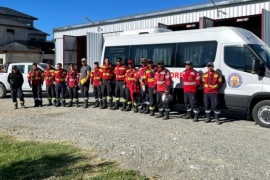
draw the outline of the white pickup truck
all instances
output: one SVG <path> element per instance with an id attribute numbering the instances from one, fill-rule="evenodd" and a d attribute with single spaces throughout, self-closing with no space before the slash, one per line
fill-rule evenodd
<path id="1" fill-rule="evenodd" d="M 22 62 L 20 63 L 10 63 L 6 69 L 6 72 L 0 72 L 0 98 L 2 98 L 6 97 L 7 93 L 10 92 L 10 86 L 7 80 L 8 76 L 8 75 L 12 70 L 12 66 L 15 65 L 16 65 L 18 69 L 22 74 L 24 79 L 24 83 L 22 87 L 22 90 L 25 91 L 31 91 L 31 89 L 28 83 L 28 79 L 27 78 L 28 74 L 32 69 L 32 64 L 34 63 L 28 62 L 24 63 Z M 46 69 L 47 65 L 46 63 L 38 63 L 38 68 L 42 70 L 43 71 Z M 42 89 L 44 92 L 46 88 L 46 86 L 44 82 Z"/>

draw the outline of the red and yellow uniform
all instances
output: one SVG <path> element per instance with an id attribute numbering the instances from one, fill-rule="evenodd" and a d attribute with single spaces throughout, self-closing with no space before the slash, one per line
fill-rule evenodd
<path id="1" fill-rule="evenodd" d="M 182 74 L 181 72 L 181 77 L 183 82 L 183 86 L 184 92 L 197 92 L 197 89 L 201 82 L 201 78 L 200 74 L 196 70 L 192 69 L 188 70 L 185 70 Z"/>
<path id="2" fill-rule="evenodd" d="M 170 91 L 171 85 L 171 78 L 170 71 L 164 68 L 164 69 L 160 70 L 162 71 L 157 71 L 155 74 L 154 80 L 154 84 L 156 88 L 157 92 L 161 92 Z"/>
<path id="3" fill-rule="evenodd" d="M 63 69 L 58 69 L 54 71 L 53 76 L 53 81 L 57 83 L 61 83 L 65 82 L 67 74 L 67 71 Z"/>
<path id="4" fill-rule="evenodd" d="M 204 73 L 203 78 L 202 76 L 202 80 L 205 94 L 206 93 L 213 93 L 218 94 L 218 92 L 220 88 L 221 87 L 223 82 L 222 77 L 215 71 L 211 71 L 213 72 L 207 71 L 209 72 Z"/>
<path id="5" fill-rule="evenodd" d="M 101 68 L 102 75 L 102 79 L 107 80 L 113 80 L 114 76 L 114 69 L 112 65 L 112 64 L 109 63 L 108 65 L 104 64 Z"/>
<path id="6" fill-rule="evenodd" d="M 125 80 L 125 76 L 126 72 L 127 69 L 125 65 L 121 64 L 122 65 L 117 65 L 114 70 L 114 74 L 115 74 L 116 81 L 124 81 Z"/>
<path id="7" fill-rule="evenodd" d="M 39 85 L 43 84 L 44 79 L 44 75 L 43 71 L 42 71 L 38 69 L 34 70 L 33 70 L 28 73 L 28 81 L 32 86 Z"/>
<path id="8" fill-rule="evenodd" d="M 79 82 L 79 74 L 75 68 L 74 70 L 72 70 L 68 71 L 66 78 L 67 85 L 72 88 L 75 87 L 77 87 Z"/>
<path id="9" fill-rule="evenodd" d="M 134 68 L 128 68 L 125 75 L 125 82 L 127 89 L 128 87 L 129 93 L 125 95 L 129 96 L 128 95 L 131 97 L 127 98 L 128 103 L 130 100 L 134 101 L 135 99 L 135 94 L 139 93 L 138 84 L 137 69 L 133 67 Z"/>
<path id="10" fill-rule="evenodd" d="M 96 86 L 101 86 L 102 82 L 102 69 L 99 67 L 95 68 L 91 71 L 90 79 L 93 85 Z"/>
<path id="11" fill-rule="evenodd" d="M 46 71 L 45 69 L 44 74 L 46 85 L 49 85 L 53 84 L 53 74 L 55 70 L 52 68 L 46 68 Z"/>

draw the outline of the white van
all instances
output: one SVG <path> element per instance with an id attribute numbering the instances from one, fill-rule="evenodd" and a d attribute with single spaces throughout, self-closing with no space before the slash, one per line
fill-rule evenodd
<path id="1" fill-rule="evenodd" d="M 112 37 L 105 39 L 101 63 L 105 57 L 109 57 L 114 64 L 117 57 L 121 57 L 126 61 L 132 58 L 135 62 L 136 66 L 140 66 L 140 58 L 144 57 L 152 59 L 155 62 L 162 60 L 165 62 L 165 66 L 170 70 L 174 83 L 174 98 L 177 103 L 183 102 L 183 92 L 179 73 L 184 71 L 184 63 L 187 59 L 193 62 L 194 69 L 202 73 L 207 71 L 206 65 L 209 61 L 214 62 L 215 69 L 223 75 L 225 81 L 220 91 L 220 102 L 222 108 L 245 111 L 248 115 L 248 119 L 253 118 L 261 127 L 270 127 L 270 48 L 254 34 L 244 29 L 232 27 L 216 27 L 211 28 L 195 30 L 167 32 L 148 34 L 147 33 L 116 37 Z M 202 91 L 200 91 L 198 97 L 202 97 Z"/>

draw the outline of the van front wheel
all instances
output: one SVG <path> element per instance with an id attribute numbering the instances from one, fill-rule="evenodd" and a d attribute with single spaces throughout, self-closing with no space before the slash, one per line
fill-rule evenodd
<path id="1" fill-rule="evenodd" d="M 2 84 L 0 84 L 0 98 L 2 98 L 6 97 L 7 91 L 4 85 Z"/>
<path id="2" fill-rule="evenodd" d="M 256 123 L 262 127 L 270 128 L 270 100 L 266 100 L 262 101 L 256 104 L 254 108 L 253 107 L 253 111 L 252 114 L 254 119 Z"/>

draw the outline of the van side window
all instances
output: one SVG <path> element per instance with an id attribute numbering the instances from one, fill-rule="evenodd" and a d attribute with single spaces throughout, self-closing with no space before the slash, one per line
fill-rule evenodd
<path id="1" fill-rule="evenodd" d="M 116 58 L 121 57 L 123 62 L 124 63 L 126 64 L 128 59 L 130 46 L 118 46 L 116 47 L 106 47 L 105 50 L 104 58 L 107 57 L 109 57 L 112 64 L 116 64 Z"/>
<path id="2" fill-rule="evenodd" d="M 176 67 L 184 67 L 184 65 L 185 61 L 190 60 L 193 64 L 193 66 L 199 68 L 206 67 L 207 63 L 209 62 L 213 62 L 215 61 L 217 46 L 217 42 L 215 41 L 211 41 L 207 42 L 197 42 L 183 43 L 179 43 L 177 44 L 176 63 Z"/>
<path id="3" fill-rule="evenodd" d="M 135 62 L 135 66 L 141 66 L 141 58 L 146 57 L 144 58 L 152 59 L 155 64 L 159 61 L 162 60 L 164 61 L 164 65 L 167 67 L 174 67 L 175 57 L 175 52 L 176 44 L 174 43 L 172 44 L 161 44 L 143 45 L 139 45 L 131 46 L 130 54 L 130 58 L 134 60 Z"/>
<path id="4" fill-rule="evenodd" d="M 32 72 L 32 65 L 28 65 L 28 74 L 31 70 Z"/>
<path id="5" fill-rule="evenodd" d="M 224 50 L 224 60 L 227 65 L 232 68 L 236 69 L 240 71 L 251 73 L 252 69 L 252 63 L 256 58 L 253 53 L 252 53 L 248 47 L 230 46 L 226 46 Z"/>

